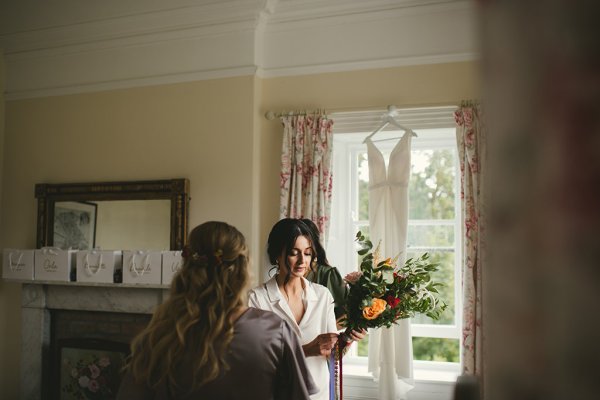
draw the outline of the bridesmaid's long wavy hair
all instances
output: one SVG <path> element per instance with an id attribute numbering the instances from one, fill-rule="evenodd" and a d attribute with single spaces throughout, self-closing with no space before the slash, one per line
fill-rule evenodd
<path id="1" fill-rule="evenodd" d="M 175 391 L 192 391 L 215 379 L 228 368 L 224 358 L 234 335 L 232 316 L 239 307 L 247 305 L 248 265 L 248 249 L 243 235 L 234 227 L 223 222 L 206 222 L 193 229 L 189 238 L 189 246 L 184 249 L 184 264 L 173 279 L 168 299 L 157 308 L 150 323 L 132 342 L 129 367 L 135 380 L 154 389 L 163 383 Z M 192 373 L 184 380 L 193 382 L 192 387 L 182 387 L 182 373 Z"/>

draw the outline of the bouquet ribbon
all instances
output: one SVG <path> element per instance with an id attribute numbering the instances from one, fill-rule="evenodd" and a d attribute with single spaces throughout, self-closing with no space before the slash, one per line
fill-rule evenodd
<path id="1" fill-rule="evenodd" d="M 330 383 L 329 388 L 329 400 L 343 399 L 343 384 L 342 361 L 344 348 L 348 345 L 344 339 L 344 333 L 336 343 L 330 355 L 329 362 Z M 338 389 L 339 387 L 339 397 L 337 397 Z M 339 377 L 339 383 L 337 382 Z"/>

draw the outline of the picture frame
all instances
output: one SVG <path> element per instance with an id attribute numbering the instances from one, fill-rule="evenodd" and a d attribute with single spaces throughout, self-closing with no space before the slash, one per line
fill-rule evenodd
<path id="1" fill-rule="evenodd" d="M 54 398 L 63 400 L 92 399 L 115 399 L 123 376 L 123 368 L 129 355 L 129 344 L 100 339 L 82 338 L 80 339 L 62 339 L 57 342 L 57 367 L 54 372 L 56 375 L 53 379 L 55 385 Z"/>
<path id="2" fill-rule="evenodd" d="M 87 250 L 95 248 L 96 234 L 97 204 L 92 202 L 80 201 L 59 201 L 55 203 L 53 228 L 54 229 L 53 246 L 63 249 L 68 249 Z"/>
<path id="3" fill-rule="evenodd" d="M 54 246 L 54 224 L 55 204 L 61 202 L 92 202 L 134 200 L 160 200 L 165 199 L 170 201 L 170 230 L 169 234 L 170 250 L 182 250 L 187 242 L 190 193 L 190 183 L 188 178 L 176 178 L 172 179 L 135 181 L 116 181 L 72 183 L 35 183 L 35 197 L 37 201 L 37 225 L 36 248 Z"/>

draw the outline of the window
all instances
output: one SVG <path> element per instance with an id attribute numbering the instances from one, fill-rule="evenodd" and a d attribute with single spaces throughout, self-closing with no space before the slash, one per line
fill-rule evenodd
<path id="1" fill-rule="evenodd" d="M 434 321 L 425 316 L 417 316 L 411 320 L 413 340 L 413 353 L 415 364 L 437 362 L 458 364 L 460 355 L 461 319 L 460 267 L 461 253 L 460 182 L 454 125 L 452 119 L 446 119 L 445 127 L 414 129 L 418 136 L 412 139 L 411 158 L 411 174 L 409 188 L 409 212 L 407 250 L 407 257 L 414 257 L 428 251 L 432 259 L 442 265 L 435 278 L 446 284 L 440 291 L 440 295 L 448 305 L 440 320 Z M 334 135 L 334 178 L 331 225 L 327 249 L 330 261 L 339 268 L 342 275 L 358 269 L 359 257 L 356 252 L 354 237 L 359 230 L 368 236 L 368 165 L 366 147 L 362 142 L 368 133 L 346 133 L 337 131 Z M 384 131 L 373 137 L 374 143 L 382 152 L 386 161 L 397 140 L 405 132 L 395 131 Z M 356 362 L 364 361 L 368 352 L 368 338 L 350 351 Z"/>

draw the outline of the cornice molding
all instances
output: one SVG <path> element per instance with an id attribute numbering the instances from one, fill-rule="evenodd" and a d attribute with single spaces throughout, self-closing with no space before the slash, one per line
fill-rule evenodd
<path id="1" fill-rule="evenodd" d="M 265 78 L 474 60 L 478 58 L 474 37 L 474 4 L 470 1 L 458 0 L 224 0 L 219 2 L 205 1 L 196 4 L 180 1 L 175 4 L 189 4 L 175 8 L 42 28 L 0 35 L 0 46 L 3 50 L 6 63 L 6 100 L 56 95 L 238 76 L 253 75 Z"/>
<path id="2" fill-rule="evenodd" d="M 71 46 L 88 46 L 96 43 L 116 41 L 127 45 L 127 40 L 132 40 L 138 43 L 143 43 L 164 36 L 168 37 L 173 35 L 181 37 L 197 35 L 198 30 L 204 34 L 219 33 L 236 30 L 241 26 L 255 26 L 263 0 L 223 0 L 215 3 L 204 3 L 193 6 L 182 7 L 103 19 L 56 26 L 46 27 L 31 30 L 0 35 L 0 40 L 7 55 L 32 51 L 38 51 Z"/>
<path id="3" fill-rule="evenodd" d="M 305 23 L 343 19 L 347 21 L 358 20 L 364 20 L 368 18 L 392 18 L 398 14 L 402 15 L 424 13 L 435 11 L 442 12 L 446 10 L 468 8 L 472 7 L 471 1 L 467 0 L 342 0 L 307 0 L 299 2 L 289 1 L 281 1 L 277 4 L 276 11 L 270 19 L 270 26 L 274 27 L 280 24 Z"/>
<path id="4" fill-rule="evenodd" d="M 272 78 L 292 76 L 311 75 L 315 74 L 343 72 L 362 70 L 390 68 L 408 66 L 477 61 L 480 55 L 474 53 L 456 53 L 401 57 L 386 59 L 355 61 L 349 62 L 325 64 L 325 63 L 304 66 L 273 68 L 257 68 L 257 76 L 267 79 Z"/>
<path id="5" fill-rule="evenodd" d="M 256 67 L 252 65 L 232 68 L 221 68 L 210 70 L 199 71 L 150 76 L 141 78 L 133 78 L 100 82 L 84 82 L 74 85 L 70 85 L 38 88 L 6 93 L 6 101 L 33 98 L 55 96 L 123 89 L 138 87 L 180 83 L 205 80 L 227 78 L 243 76 L 252 76 L 256 74 Z"/>

